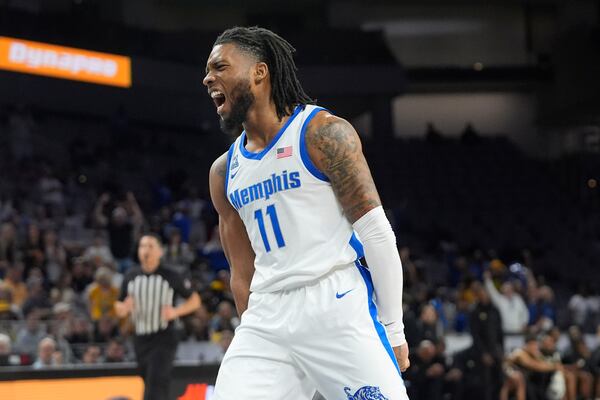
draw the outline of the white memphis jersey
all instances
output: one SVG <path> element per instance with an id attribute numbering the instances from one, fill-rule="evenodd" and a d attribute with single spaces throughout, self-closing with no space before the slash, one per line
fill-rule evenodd
<path id="1" fill-rule="evenodd" d="M 264 150 L 254 154 L 245 148 L 246 137 L 244 131 L 231 146 L 227 160 L 226 194 L 230 202 L 238 212 L 245 226 L 255 254 L 255 272 L 250 289 L 254 292 L 271 292 L 299 287 L 315 281 L 336 268 L 353 262 L 362 255 L 362 246 L 354 234 L 351 224 L 346 218 L 326 176 L 314 166 L 308 154 L 305 142 L 305 132 L 309 122 L 322 108 L 313 105 L 297 106 L 286 123 Z"/>

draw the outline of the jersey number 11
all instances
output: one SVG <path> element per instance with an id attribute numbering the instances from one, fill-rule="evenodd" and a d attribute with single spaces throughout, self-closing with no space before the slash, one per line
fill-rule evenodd
<path id="1" fill-rule="evenodd" d="M 266 207 L 266 213 L 270 218 L 271 224 L 273 228 L 274 233 L 278 247 L 280 248 L 285 246 L 285 242 L 283 238 L 278 219 L 276 211 L 275 205 L 272 204 Z M 267 236 L 262 209 L 255 210 L 254 216 L 258 223 L 260 232 L 266 251 L 269 252 L 271 251 L 271 247 Z"/>

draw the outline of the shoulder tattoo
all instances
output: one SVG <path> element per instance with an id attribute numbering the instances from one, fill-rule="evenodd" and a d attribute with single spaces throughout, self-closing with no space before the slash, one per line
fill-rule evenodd
<path id="1" fill-rule="evenodd" d="M 332 184 L 333 189 L 345 212 L 352 223 L 369 210 L 380 205 L 380 201 L 367 164 L 363 156 L 358 136 L 352 127 L 347 121 L 337 118 L 332 118 L 320 126 L 314 128 L 306 135 L 307 145 L 318 150 L 320 154 L 319 165 Z"/>
<path id="2" fill-rule="evenodd" d="M 227 155 L 225 154 L 217 159 L 214 164 L 213 170 L 215 174 L 216 175 L 223 178 L 226 178 L 227 172 Z"/>

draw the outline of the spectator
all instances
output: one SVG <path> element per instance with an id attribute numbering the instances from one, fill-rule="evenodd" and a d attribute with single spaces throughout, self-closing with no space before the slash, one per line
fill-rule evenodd
<path id="1" fill-rule="evenodd" d="M 188 215 L 187 211 L 179 202 L 176 212 L 174 212 L 172 219 L 172 223 L 173 229 L 178 231 L 180 235 L 180 240 L 184 243 L 188 244 L 190 240 L 190 237 L 192 221 Z"/>
<path id="2" fill-rule="evenodd" d="M 56 304 L 60 302 L 71 303 L 77 303 L 80 299 L 72 287 L 73 286 L 72 275 L 69 271 L 63 271 L 63 272 L 55 286 L 51 289 L 50 296 L 52 302 Z"/>
<path id="3" fill-rule="evenodd" d="M 5 321 L 14 321 L 19 320 L 19 316 L 13 305 L 12 294 L 7 288 L 3 288 L 0 284 L 0 322 Z"/>
<path id="4" fill-rule="evenodd" d="M 595 382 L 595 387 L 594 391 L 596 400 L 600 398 L 600 345 L 598 345 L 591 355 L 589 361 L 590 370 L 594 378 Z M 597 330 L 596 339 L 597 343 L 600 343 L 600 325 L 598 325 Z"/>
<path id="5" fill-rule="evenodd" d="M 10 355 L 12 350 L 11 344 L 11 340 L 9 336 L 3 333 L 0 333 L 0 357 Z"/>
<path id="6" fill-rule="evenodd" d="M 182 241 L 182 237 L 179 229 L 175 228 L 171 230 L 169 240 L 165 250 L 164 261 L 165 265 L 169 266 L 181 273 L 183 273 L 189 270 L 190 265 L 194 259 L 194 254 L 189 248 L 188 244 Z"/>
<path id="7" fill-rule="evenodd" d="M 37 224 L 33 223 L 30 223 L 27 228 L 27 234 L 22 248 L 25 266 L 26 277 L 28 276 L 29 270 L 33 268 L 42 268 L 44 264 L 44 249 L 42 243 L 40 230 Z"/>
<path id="8" fill-rule="evenodd" d="M 405 377 L 410 383 L 407 387 L 407 391 L 410 399 L 421 400 L 442 400 L 445 370 L 444 361 L 436 356 L 436 347 L 430 340 L 423 340 L 418 346 L 416 353 L 412 358 L 411 367 L 404 373 Z"/>
<path id="9" fill-rule="evenodd" d="M 476 249 L 473 254 L 473 258 L 470 264 L 469 263 L 468 271 L 471 277 L 482 283 L 483 280 L 483 273 L 486 267 L 486 264 L 484 260 L 484 252 L 480 249 Z"/>
<path id="10" fill-rule="evenodd" d="M 514 351 L 509 358 L 511 363 L 522 371 L 527 381 L 527 398 L 530 400 L 544 400 L 551 396 L 554 400 L 558 400 L 564 395 L 566 390 L 562 373 L 563 367 L 558 361 L 549 361 L 545 359 L 539 348 L 539 344 L 536 336 L 532 334 L 528 334 L 523 347 Z M 555 382 L 555 387 L 551 386 L 553 378 L 557 372 Z M 560 384 L 562 378 L 562 388 Z"/>
<path id="11" fill-rule="evenodd" d="M 199 309 L 198 309 L 191 314 L 190 317 L 185 319 L 185 331 L 187 337 L 197 341 L 206 341 L 210 340 L 209 327 L 211 319 L 205 304 L 202 304 Z"/>
<path id="12" fill-rule="evenodd" d="M 58 239 L 57 233 L 53 230 L 49 230 L 44 233 L 43 239 L 45 266 L 46 277 L 52 284 L 56 284 L 63 271 L 66 267 L 66 251 Z"/>
<path id="13" fill-rule="evenodd" d="M 101 362 L 101 352 L 100 348 L 96 345 L 89 345 L 91 346 L 87 346 L 83 354 L 82 361 L 84 364 L 88 365 L 97 364 Z"/>
<path id="14" fill-rule="evenodd" d="M 237 326 L 239 325 L 240 321 L 235 312 L 234 307 L 229 301 L 221 301 L 218 306 L 216 315 L 211 319 L 210 328 L 211 336 L 216 332 L 221 332 L 227 330 L 234 331 Z"/>
<path id="15" fill-rule="evenodd" d="M 13 224 L 9 222 L 5 222 L 0 225 L 0 271 L 4 268 L 9 264 L 15 263 L 19 259 L 19 255 L 16 238 L 16 232 L 15 228 Z"/>
<path id="16" fill-rule="evenodd" d="M 399 251 L 404 273 L 404 286 L 407 290 L 416 285 L 419 280 L 418 272 L 417 268 L 415 264 L 411 258 L 410 248 L 407 246 L 402 246 Z"/>
<path id="17" fill-rule="evenodd" d="M 452 363 L 445 377 L 448 389 L 452 395 L 452 400 L 461 400 L 465 398 L 465 393 L 469 394 L 468 398 L 479 398 L 483 397 L 484 388 L 482 383 L 483 381 L 481 365 L 481 359 L 480 355 L 472 346 L 454 354 Z"/>
<path id="18" fill-rule="evenodd" d="M 482 369 L 481 373 L 484 390 L 482 398 L 489 400 L 497 398 L 501 387 L 503 383 L 502 363 L 504 358 L 502 324 L 499 312 L 490 301 L 490 297 L 486 289 L 477 283 L 475 291 L 477 299 L 477 303 L 470 315 L 470 325 L 474 348 L 479 357 L 481 357 L 480 364 Z"/>
<path id="19" fill-rule="evenodd" d="M 77 293 L 81 293 L 94 281 L 93 276 L 93 272 L 92 268 L 90 264 L 84 262 L 82 258 L 76 258 L 73 260 L 73 264 L 71 272 L 72 288 Z"/>
<path id="20" fill-rule="evenodd" d="M 103 316 L 116 317 L 114 305 L 118 298 L 120 290 L 112 286 L 112 271 L 106 267 L 101 267 L 96 271 L 95 278 L 95 282 L 90 285 L 87 296 L 88 300 L 90 317 L 91 317 L 92 321 L 99 321 Z"/>
<path id="21" fill-rule="evenodd" d="M 508 400 L 510 395 L 513 395 L 515 400 L 526 400 L 527 386 L 523 373 L 519 370 L 509 365 L 505 361 L 504 370 L 504 382 L 501 388 L 499 396 L 499 400 Z"/>
<path id="22" fill-rule="evenodd" d="M 83 346 L 89 344 L 92 340 L 92 332 L 89 321 L 85 318 L 81 316 L 77 316 L 70 319 L 67 324 L 67 330 L 64 334 L 64 339 L 66 340 L 73 350 L 74 356 L 79 359 L 81 358 L 83 353 L 82 350 Z"/>
<path id="23" fill-rule="evenodd" d="M 218 226 L 215 226 L 209 241 L 204 245 L 201 251 L 201 256 L 207 259 L 210 267 L 215 273 L 219 271 L 224 269 L 228 270 L 229 266 L 224 253 L 220 239 L 220 235 L 218 230 Z"/>
<path id="24" fill-rule="evenodd" d="M 3 282 L 0 286 L 4 288 L 10 292 L 12 297 L 12 303 L 20 310 L 29 294 L 26 286 L 22 279 L 23 275 L 23 267 L 22 263 L 18 262 L 8 266 L 6 275 Z"/>
<path id="25" fill-rule="evenodd" d="M 42 326 L 40 319 L 40 314 L 37 312 L 32 312 L 27 315 L 24 328 L 23 326 L 17 333 L 17 337 L 15 341 L 15 347 L 19 353 L 35 354 L 38 344 L 46 335 L 45 327 Z"/>
<path id="26" fill-rule="evenodd" d="M 548 330 L 552 328 L 556 321 L 556 310 L 554 304 L 554 294 L 551 288 L 545 284 L 539 288 L 537 288 L 532 284 L 529 289 L 529 304 L 528 308 L 529 312 L 529 325 L 538 328 L 535 330 Z"/>
<path id="27" fill-rule="evenodd" d="M 554 374 L 549 385 L 552 385 L 552 380 L 558 380 L 557 375 L 562 375 L 562 380 L 566 391 L 565 394 L 565 400 L 576 400 L 577 396 L 577 385 L 575 373 L 564 367 L 561 356 L 556 347 L 556 341 L 552 335 L 544 333 L 539 340 L 540 344 L 539 345 L 542 357 L 549 362 L 558 364 L 563 366 L 562 370 L 558 374 Z M 547 393 L 548 398 L 552 396 L 551 394 Z"/>
<path id="28" fill-rule="evenodd" d="M 92 245 L 87 248 L 82 256 L 84 261 L 88 262 L 97 267 L 105 265 L 113 265 L 114 259 L 112 253 L 110 249 L 106 244 L 105 240 L 102 234 L 98 232 L 95 233 Z"/>
<path id="29" fill-rule="evenodd" d="M 109 342 L 105 350 L 104 362 L 111 363 L 116 363 L 125 362 L 125 348 L 120 340 L 113 339 L 109 341 Z"/>
<path id="30" fill-rule="evenodd" d="M 568 303 L 568 308 L 572 323 L 582 328 L 586 331 L 588 331 L 589 322 L 593 314 L 598 312 L 599 304 L 598 299 L 591 295 L 587 284 L 581 284 L 576 293 L 572 295 Z"/>
<path id="31" fill-rule="evenodd" d="M 205 211 L 207 210 L 208 202 L 199 195 L 199 190 L 195 187 L 191 187 L 189 197 L 181 202 L 182 203 L 181 208 L 188 210 L 188 214 L 192 220 L 192 224 L 190 234 L 190 239 L 188 243 L 198 243 L 202 244 L 206 241 L 207 229 L 206 231 Z"/>
<path id="32" fill-rule="evenodd" d="M 47 166 L 42 171 L 42 175 L 38 182 L 41 199 L 43 204 L 51 217 L 62 217 L 64 214 L 64 201 L 63 184 Z"/>
<path id="33" fill-rule="evenodd" d="M 501 292 L 499 293 L 491 279 L 489 271 L 484 274 L 485 286 L 490 296 L 492 302 L 498 309 L 501 315 L 503 330 L 504 334 L 519 334 L 523 332 L 529 320 L 529 314 L 525 303 L 520 295 L 515 292 L 512 282 L 503 282 Z"/>
<path id="34" fill-rule="evenodd" d="M 409 343 L 420 343 L 425 340 L 429 340 L 433 343 L 437 343 L 441 337 L 438 322 L 438 317 L 434 307 L 430 304 L 425 304 L 421 309 L 419 318 L 416 322 L 416 332 L 413 334 L 414 336 Z"/>
<path id="35" fill-rule="evenodd" d="M 23 315 L 27 316 L 27 315 L 36 310 L 39 311 L 45 315 L 49 315 L 52 307 L 40 277 L 31 276 L 27 283 L 27 287 L 29 295 L 25 301 L 22 308 Z"/>
<path id="36" fill-rule="evenodd" d="M 55 340 L 49 337 L 44 337 L 46 338 L 41 339 L 38 346 L 38 355 L 36 360 L 33 365 L 33 369 L 41 369 L 62 364 L 62 358 L 61 353 L 57 351 L 56 344 Z"/>
<path id="37" fill-rule="evenodd" d="M 454 332 L 461 333 L 467 331 L 468 327 L 469 319 L 470 306 L 465 300 L 459 299 L 457 302 L 455 315 L 454 316 Z"/>
<path id="38" fill-rule="evenodd" d="M 104 315 L 95 323 L 95 327 L 93 337 L 93 341 L 96 343 L 108 343 L 111 339 L 116 338 L 119 334 L 118 324 L 116 319 L 108 315 Z"/>
<path id="39" fill-rule="evenodd" d="M 232 341 L 234 336 L 234 332 L 230 330 L 224 330 L 220 332 L 219 345 L 224 355 L 231 344 Z"/>
<path id="40" fill-rule="evenodd" d="M 471 277 L 472 276 L 467 275 L 460 283 L 458 287 L 458 300 L 466 303 L 470 307 L 474 304 L 476 300 L 476 296 L 474 290 L 474 285 L 478 282 Z"/>
<path id="41" fill-rule="evenodd" d="M 131 266 L 133 262 L 132 257 L 133 244 L 136 236 L 143 223 L 143 215 L 133 193 L 127 192 L 125 203 L 119 204 L 110 211 L 110 219 L 104 215 L 104 209 L 108 204 L 111 198 L 107 192 L 101 195 L 94 209 L 94 219 L 99 226 L 107 229 L 109 234 L 110 249 L 114 258 L 118 268 L 118 272 L 125 273 Z"/>
<path id="42" fill-rule="evenodd" d="M 566 372 L 572 376 L 573 386 L 577 386 L 577 394 L 584 399 L 592 398 L 594 389 L 593 387 L 594 377 L 592 372 L 591 359 L 592 354 L 586 343 L 580 330 L 576 325 L 570 327 L 568 332 L 570 345 L 562 360 L 566 368 Z M 554 345 L 557 343 L 553 340 Z"/>
<path id="43" fill-rule="evenodd" d="M 0 367 L 5 366 L 9 366 L 20 363 L 19 357 L 12 357 L 12 345 L 10 336 L 0 332 Z"/>

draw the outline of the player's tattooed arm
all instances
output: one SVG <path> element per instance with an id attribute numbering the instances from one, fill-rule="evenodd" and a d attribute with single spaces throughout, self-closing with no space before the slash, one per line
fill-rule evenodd
<path id="1" fill-rule="evenodd" d="M 223 179 L 223 184 L 226 176 L 227 164 L 227 153 L 226 153 L 222 155 L 213 163 L 210 173 L 215 175 Z"/>
<path id="2" fill-rule="evenodd" d="M 209 182 L 211 198 L 219 217 L 219 232 L 223 248 L 231 269 L 231 286 L 235 301 L 237 310 L 240 316 L 247 308 L 250 291 L 250 285 L 254 272 L 254 265 L 255 255 L 253 251 L 244 225 L 237 212 L 228 201 L 225 192 L 225 180 L 227 176 L 227 152 L 214 162 L 209 173 Z"/>
<path id="3" fill-rule="evenodd" d="M 308 151 L 312 161 L 329 179 L 338 200 L 342 206 L 345 214 L 349 221 L 353 223 L 366 213 L 381 204 L 373 179 L 363 153 L 359 136 L 351 124 L 343 119 L 324 112 L 319 112 L 310 123 L 305 136 Z"/>

